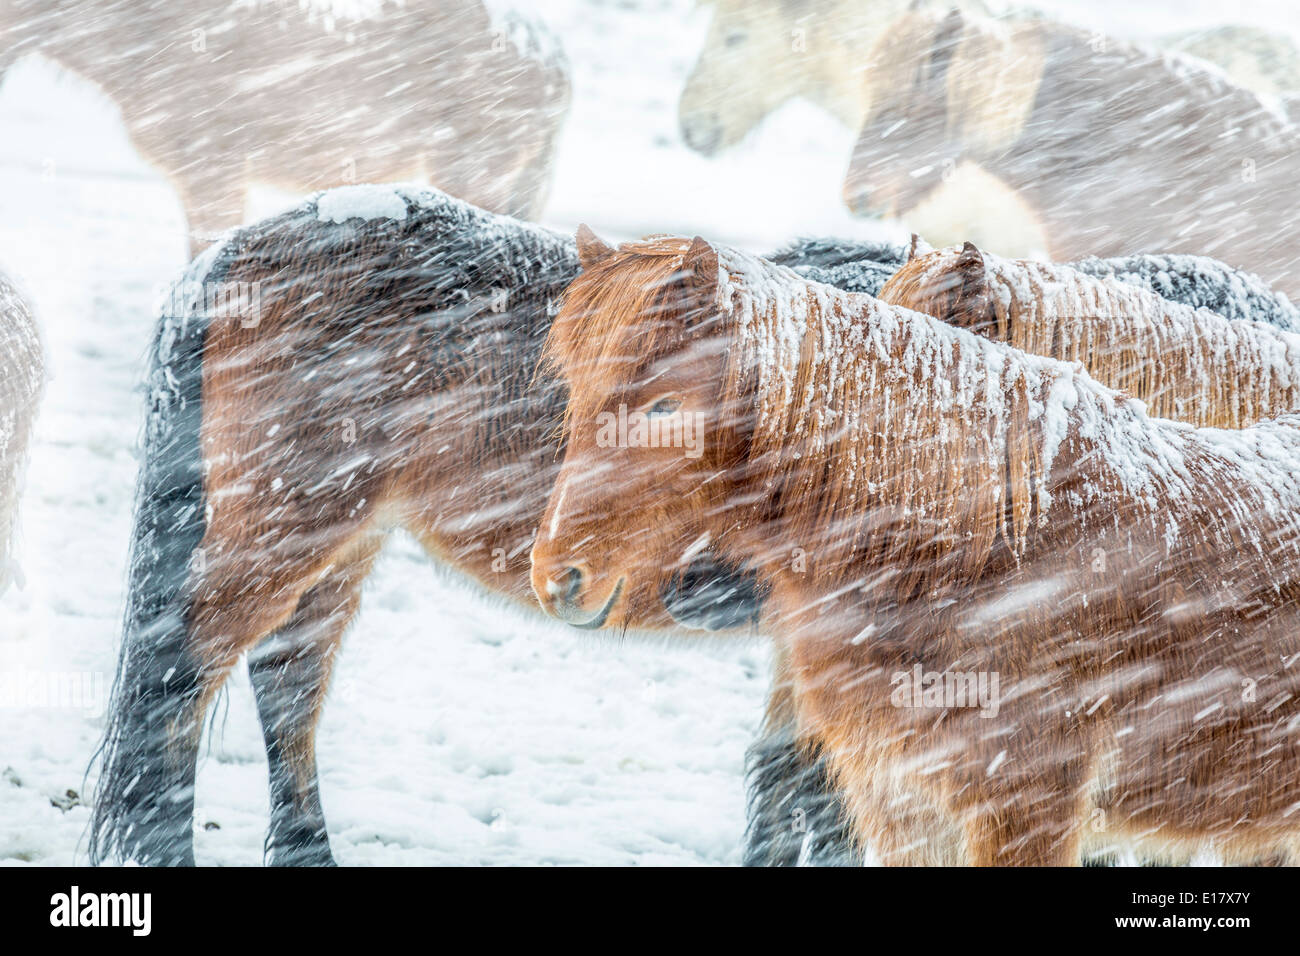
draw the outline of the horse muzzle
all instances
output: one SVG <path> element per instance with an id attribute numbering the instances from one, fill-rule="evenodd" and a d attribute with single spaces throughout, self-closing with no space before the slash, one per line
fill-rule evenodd
<path id="1" fill-rule="evenodd" d="M 588 576 L 579 566 L 567 566 L 552 574 L 546 576 L 541 590 L 535 587 L 544 609 L 557 618 L 575 627 L 585 629 L 598 629 L 604 627 L 622 595 L 626 579 L 620 578 L 602 606 L 594 612 L 583 609 L 583 599 Z"/>
<path id="2" fill-rule="evenodd" d="M 688 147 L 706 157 L 712 157 L 720 150 L 724 137 L 724 130 L 720 119 L 717 114 L 710 113 L 681 119 L 680 126 L 682 138 Z"/>

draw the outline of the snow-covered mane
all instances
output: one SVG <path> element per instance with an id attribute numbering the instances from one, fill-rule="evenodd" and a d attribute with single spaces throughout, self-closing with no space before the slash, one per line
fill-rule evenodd
<path id="1" fill-rule="evenodd" d="M 1242 513 L 1278 519 L 1294 533 L 1283 545 L 1295 555 L 1300 479 L 1289 464 L 1300 452 L 1296 418 L 1280 419 L 1240 430 L 1194 429 L 1149 415 L 1144 405 L 1094 380 L 1079 364 L 1045 357 L 959 329 L 926 314 L 800 280 L 785 270 L 729 250 L 720 252 L 720 305 L 735 316 L 741 346 L 734 359 L 737 382 L 747 366 L 756 369 L 754 459 L 771 462 L 764 475 L 797 509 L 819 501 L 817 521 L 835 519 L 837 536 L 888 538 L 891 549 L 907 538 L 948 540 L 972 562 L 979 562 L 998 530 L 1016 555 L 1024 552 L 1032 529 L 1046 524 L 1058 488 L 1072 488 L 1064 505 L 1088 523 L 1144 520 L 1173 546 L 1183 507 L 1195 510 L 1206 534 L 1233 536 L 1264 551 L 1279 545 L 1272 534 L 1242 534 Z M 1233 390 L 1252 388 L 1274 410 L 1300 408 L 1300 337 L 1170 304 L 1150 318 L 1149 339 L 1128 345 L 1130 349 L 1170 347 L 1175 335 L 1195 340 L 1205 367 L 1188 371 L 1216 407 L 1235 408 Z M 1054 282 L 1071 293 L 1079 310 L 1113 308 L 1129 299 L 1149 307 L 1157 297 L 1126 285 L 1117 291 L 1085 277 L 1071 291 L 1067 269 L 1005 263 L 989 271 L 1004 292 L 1014 282 L 1028 282 L 1041 306 Z M 1004 323 L 1013 294 L 995 297 L 995 312 Z M 1039 347 L 1063 330 L 1048 328 L 1028 343 Z M 1218 497 L 1223 507 L 1207 518 L 1206 500 Z M 881 536 L 883 509 L 892 533 Z"/>
<path id="2" fill-rule="evenodd" d="M 757 412 L 750 460 L 789 511 L 780 518 L 795 539 L 812 540 L 833 525 L 833 543 L 855 553 L 847 562 L 902 559 L 975 571 L 1000 540 L 1016 554 L 1023 549 L 1035 516 L 1047 512 L 1052 465 L 1074 417 L 1087 415 L 1096 421 L 1143 414 L 1069 365 L 1021 353 L 919 313 L 800 279 L 785 270 L 728 249 L 720 252 L 719 306 L 735 323 L 738 344 L 728 388 L 751 390 Z"/>
<path id="3" fill-rule="evenodd" d="M 918 257 L 902 268 L 881 290 L 882 300 L 929 314 L 1027 352 L 1082 364 L 1096 379 L 1145 402 L 1152 414 L 1202 426 L 1241 427 L 1300 407 L 1300 337 L 1259 321 L 1228 320 L 1209 311 L 1170 301 L 1133 284 L 1088 276 L 1070 267 L 1006 259 L 983 253 L 970 243 Z"/>

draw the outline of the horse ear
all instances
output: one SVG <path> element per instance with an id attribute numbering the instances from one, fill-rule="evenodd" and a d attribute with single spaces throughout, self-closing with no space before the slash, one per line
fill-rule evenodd
<path id="1" fill-rule="evenodd" d="M 979 249 L 967 240 L 958 254 L 953 272 L 956 287 L 958 291 L 958 301 L 950 306 L 953 312 L 944 318 L 952 323 L 976 332 L 992 329 L 996 322 L 996 311 L 990 289 L 985 259 Z"/>
<path id="2" fill-rule="evenodd" d="M 925 255 L 933 251 L 933 248 L 922 238 L 917 234 L 913 232 L 908 250 L 907 263 L 918 257 Z"/>
<path id="3" fill-rule="evenodd" d="M 966 241 L 956 261 L 956 267 L 963 272 L 983 271 L 985 263 L 981 252 L 972 242 Z"/>
<path id="4" fill-rule="evenodd" d="M 697 235 L 683 257 L 683 269 L 690 274 L 695 284 L 702 287 L 716 285 L 719 273 L 719 260 L 717 252 L 708 241 Z"/>
<path id="5" fill-rule="evenodd" d="M 601 239 L 585 224 L 580 224 L 576 233 L 576 239 L 580 264 L 583 269 L 588 269 L 614 254 L 615 250 Z"/>
<path id="6" fill-rule="evenodd" d="M 960 8 L 953 6 L 947 13 L 942 22 L 941 37 L 950 41 L 959 38 L 965 23 L 965 17 Z"/>

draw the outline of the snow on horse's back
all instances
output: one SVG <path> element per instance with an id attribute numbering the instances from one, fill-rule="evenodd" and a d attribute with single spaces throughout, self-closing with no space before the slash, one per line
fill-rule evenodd
<path id="1" fill-rule="evenodd" d="M 1095 379 L 1144 402 L 1151 414 L 1203 426 L 1238 428 L 1300 408 L 1300 335 L 1269 323 L 1223 317 L 1207 309 L 1172 301 L 1116 275 L 1093 277 L 1072 267 L 1003 259 L 983 252 L 970 243 L 917 257 L 893 275 L 880 292 L 881 299 L 1010 344 L 1020 350 L 1083 365 Z M 1286 316 L 1274 313 L 1269 316 L 1283 322 Z"/>

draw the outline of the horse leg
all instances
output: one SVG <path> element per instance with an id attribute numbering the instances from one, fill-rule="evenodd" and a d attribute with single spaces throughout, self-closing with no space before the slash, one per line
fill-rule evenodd
<path id="1" fill-rule="evenodd" d="M 876 776 L 862 775 L 846 795 L 858 837 L 874 854 L 876 861 L 882 866 L 939 866 L 950 867 L 970 865 L 966 850 L 966 834 L 957 816 L 923 789 L 892 785 Z"/>
<path id="2" fill-rule="evenodd" d="M 1051 758 L 1048 766 L 1035 765 L 1034 760 L 1044 761 L 1043 754 L 1064 754 L 1071 741 L 1045 733 L 1029 736 L 1042 747 L 1016 761 L 1015 753 L 1006 763 L 1029 768 L 1022 773 L 1010 775 L 997 788 L 969 794 L 975 801 L 965 807 L 963 816 L 971 866 L 1080 866 L 1082 857 L 1082 832 L 1088 802 L 1085 795 L 1086 765 L 1083 757 Z"/>
<path id="3" fill-rule="evenodd" d="M 812 754 L 794 738 L 793 727 L 771 728 L 746 751 L 746 775 L 749 782 L 748 822 L 743 859 L 744 866 L 858 866 L 861 862 L 850 833 L 839 794 L 824 757 Z"/>
<path id="4" fill-rule="evenodd" d="M 199 552 L 205 556 L 204 567 L 193 575 L 185 652 L 187 690 L 166 729 L 170 774 L 185 781 L 184 799 L 174 813 L 192 815 L 197 754 L 203 719 L 211 700 L 240 656 L 291 620 L 305 593 L 348 557 L 356 553 L 358 533 L 365 533 L 366 518 L 345 520 L 347 502 L 340 502 L 338 514 L 289 514 L 270 529 L 249 520 L 250 509 L 218 509 L 215 522 L 208 527 Z"/>
<path id="5" fill-rule="evenodd" d="M 782 653 L 777 662 L 761 735 L 746 751 L 747 805 L 748 820 L 742 861 L 745 866 L 833 866 L 858 865 L 862 862 L 850 832 L 847 814 L 826 760 L 797 739 L 796 723 L 787 666 Z"/>
<path id="6" fill-rule="evenodd" d="M 269 864 L 280 866 L 325 866 L 334 865 L 320 801 L 315 754 L 315 731 L 323 706 L 334 657 L 346 628 L 358 610 L 362 585 L 380 548 L 379 538 L 362 546 L 358 555 L 331 570 L 305 593 L 287 624 L 248 654 L 248 667 L 264 735 L 270 775 L 271 821 L 265 846 Z"/>
<path id="7" fill-rule="evenodd" d="M 220 689 L 239 656 L 290 617 L 309 580 L 304 574 L 275 593 L 241 589 L 233 574 L 219 585 L 209 587 L 201 578 L 198 587 L 204 594 L 192 612 L 180 664 L 161 677 L 162 686 L 168 687 L 169 715 L 160 728 L 164 756 L 162 773 L 145 781 L 153 792 L 146 797 L 155 804 L 145 816 L 152 817 L 150 843 L 139 850 L 142 861 L 172 865 L 193 865 L 191 833 L 199 746 L 203 722 L 213 695 Z M 185 847 L 181 856 L 170 851 L 172 844 Z"/>
<path id="8" fill-rule="evenodd" d="M 239 570 L 230 569 L 220 582 L 191 569 L 192 599 L 177 607 L 143 607 L 135 633 L 129 633 L 115 691 L 113 715 L 104 747 L 105 761 L 96 796 L 91 853 L 93 863 L 113 856 L 147 865 L 174 866 L 193 865 L 193 813 L 198 752 L 203 720 L 209 703 L 240 653 L 289 617 L 308 581 L 271 593 L 239 586 Z M 246 566 L 241 570 L 253 581 L 254 570 Z"/>

